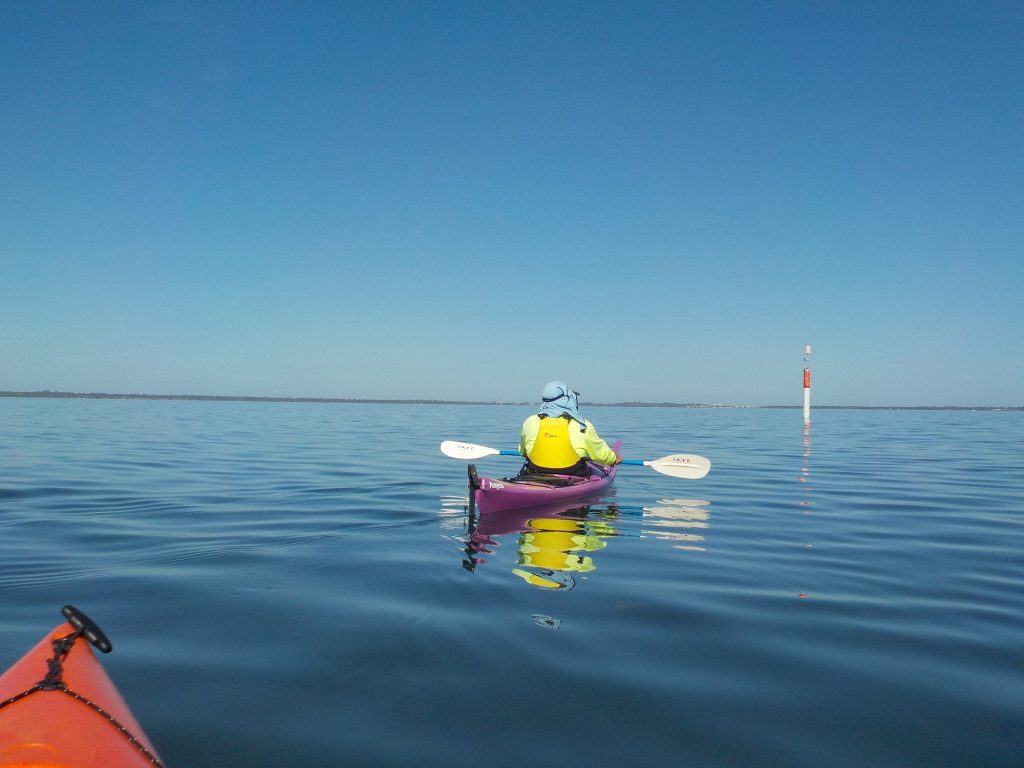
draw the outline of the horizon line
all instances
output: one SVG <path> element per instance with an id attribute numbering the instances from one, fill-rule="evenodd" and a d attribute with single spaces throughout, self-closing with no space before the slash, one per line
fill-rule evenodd
<path id="1" fill-rule="evenodd" d="M 186 395 L 94 392 L 86 393 L 46 390 L 30 391 L 0 391 L 0 397 L 17 398 L 141 400 L 187 400 L 194 401 L 359 404 L 475 405 L 536 405 L 531 401 L 486 401 L 429 399 L 298 397 L 227 395 Z M 663 407 L 686 408 L 760 409 L 801 409 L 802 405 L 748 405 L 744 404 L 623 401 L 606 403 L 600 402 L 587 402 L 586 407 Z M 927 405 L 815 405 L 811 409 L 910 410 L 1020 411 L 1024 411 L 1024 406 L 970 406 L 948 405 L 941 406 Z"/>

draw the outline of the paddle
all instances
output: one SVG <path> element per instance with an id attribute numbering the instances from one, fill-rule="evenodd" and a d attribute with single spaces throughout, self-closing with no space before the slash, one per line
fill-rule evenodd
<path id="1" fill-rule="evenodd" d="M 711 467 L 710 461 L 702 456 L 687 454 L 673 454 L 651 461 L 624 459 L 620 464 L 646 466 L 660 473 L 675 477 L 687 479 L 699 479 L 707 475 Z M 441 443 L 440 450 L 448 457 L 459 459 L 477 459 L 495 455 L 521 456 L 518 451 L 500 450 L 474 444 L 448 440 Z"/>

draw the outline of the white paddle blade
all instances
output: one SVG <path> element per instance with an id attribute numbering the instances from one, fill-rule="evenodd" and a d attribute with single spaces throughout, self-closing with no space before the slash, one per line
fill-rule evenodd
<path id="1" fill-rule="evenodd" d="M 501 452 L 495 449 L 478 445 L 456 441 L 446 440 L 441 443 L 440 449 L 443 454 L 449 457 L 459 459 L 477 459 L 493 455 L 497 455 Z"/>
<path id="2" fill-rule="evenodd" d="M 663 474 L 684 479 L 700 479 L 707 475 L 711 467 L 711 463 L 706 457 L 688 454 L 675 454 L 652 461 L 645 461 L 645 465 Z"/>

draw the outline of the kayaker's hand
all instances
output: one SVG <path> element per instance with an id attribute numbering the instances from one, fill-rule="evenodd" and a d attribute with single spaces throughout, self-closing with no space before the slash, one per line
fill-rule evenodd
<path id="1" fill-rule="evenodd" d="M 622 456 L 617 454 L 614 463 L 616 465 L 620 464 L 622 462 L 623 458 Z"/>

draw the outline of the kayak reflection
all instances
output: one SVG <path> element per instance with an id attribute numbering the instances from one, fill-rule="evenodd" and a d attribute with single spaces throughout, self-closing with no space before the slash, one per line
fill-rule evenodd
<path id="1" fill-rule="evenodd" d="M 515 511 L 485 512 L 470 509 L 463 567 L 470 571 L 488 562 L 487 556 L 500 544 L 499 537 L 512 536 L 516 549 L 516 566 L 511 572 L 533 586 L 545 589 L 571 589 L 575 584 L 575 574 L 588 573 L 596 569 L 593 554 L 607 546 L 607 539 L 619 535 L 612 523 L 620 514 L 616 505 L 560 505 Z"/>

